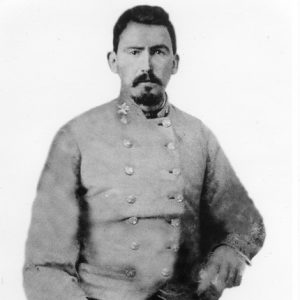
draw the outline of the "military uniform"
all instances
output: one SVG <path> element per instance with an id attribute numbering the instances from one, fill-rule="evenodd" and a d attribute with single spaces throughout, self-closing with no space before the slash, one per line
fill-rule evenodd
<path id="1" fill-rule="evenodd" d="M 209 251 L 222 244 L 233 247 L 251 259 L 262 246 L 264 235 L 262 219 L 234 172 L 213 134 L 200 121 L 171 105 L 168 116 L 148 119 L 131 99 L 117 99 L 89 111 L 69 122 L 59 131 L 54 140 L 38 186 L 37 196 L 33 208 L 32 219 L 26 247 L 26 261 L 24 269 L 24 283 L 27 296 L 30 300 L 50 299 L 81 300 L 89 298 L 107 300 L 181 299 L 195 299 L 199 269 Z"/>

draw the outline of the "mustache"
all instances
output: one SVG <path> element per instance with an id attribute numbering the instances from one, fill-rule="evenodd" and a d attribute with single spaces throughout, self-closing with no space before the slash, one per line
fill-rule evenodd
<path id="1" fill-rule="evenodd" d="M 145 73 L 135 78 L 132 84 L 133 87 L 137 86 L 139 83 L 146 82 L 156 83 L 157 84 L 162 85 L 162 83 L 160 79 L 154 75 L 154 73 L 150 71 L 151 72 Z"/>

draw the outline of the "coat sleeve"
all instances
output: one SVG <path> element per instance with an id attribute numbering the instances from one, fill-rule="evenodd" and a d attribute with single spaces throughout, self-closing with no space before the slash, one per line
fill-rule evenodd
<path id="1" fill-rule="evenodd" d="M 265 237 L 265 230 L 262 217 L 249 197 L 245 189 L 236 175 L 228 160 L 213 133 L 208 130 L 207 143 L 207 156 L 205 176 L 201 200 L 207 219 L 203 225 L 208 232 L 207 237 L 211 242 L 209 252 L 218 246 L 224 244 L 229 246 L 235 249 L 250 260 L 259 251 L 263 244 Z"/>
<path id="2" fill-rule="evenodd" d="M 78 258 L 79 250 L 79 246 L 77 240 L 77 235 L 79 216 L 78 200 L 76 194 L 78 183 L 80 155 L 78 148 L 67 127 L 65 127 L 58 132 L 53 142 L 43 171 L 38 186 L 36 198 L 33 205 L 31 223 L 27 240 L 26 247 L 25 263 L 23 272 L 24 276 L 24 286 L 27 298 L 28 300 L 81 300 L 86 299 L 84 293 L 79 287 L 75 264 Z"/>

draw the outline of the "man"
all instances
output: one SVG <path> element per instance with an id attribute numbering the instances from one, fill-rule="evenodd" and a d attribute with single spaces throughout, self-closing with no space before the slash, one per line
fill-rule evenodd
<path id="1" fill-rule="evenodd" d="M 121 90 L 118 98 L 83 114 L 63 126 L 54 139 L 46 164 L 39 182 L 26 249 L 26 261 L 24 269 L 24 283 L 27 296 L 29 300 L 48 299 L 80 300 L 87 299 L 111 300 L 180 299 L 219 299 L 225 287 L 239 286 L 244 268 L 261 247 L 264 240 L 264 227 L 261 217 L 235 174 L 212 132 L 199 120 L 181 111 L 169 103 L 165 90 L 171 76 L 177 72 L 179 60 L 177 53 L 175 32 L 166 12 L 161 7 L 137 6 L 122 14 L 114 28 L 113 51 L 108 54 L 108 60 L 111 70 L 119 75 L 121 80 Z"/>

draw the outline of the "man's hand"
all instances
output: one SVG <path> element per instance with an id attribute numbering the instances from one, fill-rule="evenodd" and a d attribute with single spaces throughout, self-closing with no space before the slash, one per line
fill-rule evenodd
<path id="1" fill-rule="evenodd" d="M 219 299 L 224 289 L 240 285 L 242 279 L 242 275 L 245 268 L 246 263 L 242 256 L 237 253 L 234 249 L 228 246 L 219 246 L 212 254 L 209 259 L 204 269 L 200 270 L 199 278 L 198 295 L 201 295 L 203 300 L 212 300 Z"/>

